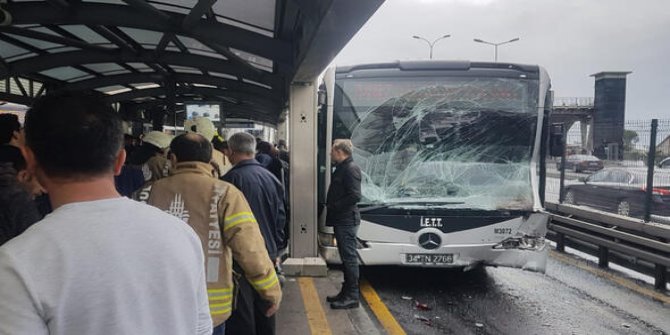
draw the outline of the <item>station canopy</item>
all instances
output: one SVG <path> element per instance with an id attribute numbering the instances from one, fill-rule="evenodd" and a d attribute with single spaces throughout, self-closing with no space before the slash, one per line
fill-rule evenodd
<path id="1" fill-rule="evenodd" d="M 10 0 L 0 8 L 11 15 L 11 23 L 0 26 L 0 100 L 28 105 L 36 98 L 48 92 L 75 90 L 94 90 L 104 94 L 106 99 L 130 114 L 137 111 L 163 109 L 177 117 L 181 104 L 191 101 L 219 102 L 225 118 L 244 119 L 276 124 L 287 105 L 290 84 L 297 82 L 313 81 L 381 4 L 383 0 L 206 0 L 56 0 L 40 1 Z"/>

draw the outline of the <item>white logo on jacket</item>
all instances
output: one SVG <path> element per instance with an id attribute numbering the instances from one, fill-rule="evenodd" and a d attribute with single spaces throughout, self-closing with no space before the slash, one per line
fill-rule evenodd
<path id="1" fill-rule="evenodd" d="M 175 198 L 171 202 L 168 209 L 166 212 L 180 219 L 186 223 L 188 223 L 190 218 L 189 211 L 185 209 L 185 204 L 181 194 L 175 194 Z"/>

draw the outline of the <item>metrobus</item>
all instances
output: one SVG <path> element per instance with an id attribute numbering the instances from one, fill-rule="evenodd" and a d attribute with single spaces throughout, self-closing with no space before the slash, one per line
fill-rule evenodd
<path id="1" fill-rule="evenodd" d="M 401 61 L 397 62 L 331 68 L 327 70 L 320 88 L 318 130 L 318 199 L 323 204 L 332 169 L 329 154 L 333 139 L 350 138 L 354 146 L 353 160 L 361 167 L 363 200 L 359 204 L 361 215 L 358 250 L 362 265 L 390 265 L 473 268 L 480 265 L 506 266 L 544 272 L 548 251 L 545 237 L 549 215 L 543 211 L 545 180 L 545 158 L 549 151 L 559 153 L 560 140 L 551 148 L 552 139 L 562 135 L 549 124 L 552 96 L 548 74 L 542 67 L 531 65 L 458 61 Z M 332 229 L 325 226 L 325 214 L 319 213 L 319 253 L 330 263 L 340 262 Z"/>

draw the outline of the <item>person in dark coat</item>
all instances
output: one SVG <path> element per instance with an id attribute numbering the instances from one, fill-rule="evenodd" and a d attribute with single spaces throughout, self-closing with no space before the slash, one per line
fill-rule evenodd
<path id="1" fill-rule="evenodd" d="M 279 158 L 284 161 L 288 163 L 290 163 L 290 157 L 287 146 L 285 140 L 279 140 L 277 145 L 277 149 L 279 152 Z"/>
<path id="2" fill-rule="evenodd" d="M 42 219 L 33 200 L 33 196 L 21 184 L 17 177 L 17 173 L 11 163 L 0 163 L 0 245 L 17 236 L 27 229 L 30 225 Z"/>
<path id="3" fill-rule="evenodd" d="M 361 199 L 361 170 L 353 161 L 352 156 L 353 147 L 350 140 L 342 139 L 335 139 L 331 151 L 331 160 L 335 166 L 335 170 L 332 175 L 326 201 L 327 208 L 326 219 L 326 225 L 334 228 L 335 237 L 337 241 L 337 248 L 343 264 L 344 281 L 341 291 L 337 295 L 327 297 L 327 301 L 331 303 L 331 309 L 342 309 L 355 308 L 359 306 L 359 270 L 357 250 L 357 233 L 360 223 L 360 215 L 357 204 Z"/>
<path id="4" fill-rule="evenodd" d="M 281 161 L 279 158 L 279 152 L 273 147 L 271 143 L 263 141 L 257 144 L 257 152 L 256 159 L 260 164 L 271 172 L 278 180 L 284 185 L 282 168 L 283 168 Z"/>
<path id="5" fill-rule="evenodd" d="M 284 245 L 284 227 L 286 223 L 285 202 L 283 186 L 277 178 L 254 158 L 256 146 L 254 137 L 248 133 L 240 132 L 232 135 L 228 141 L 229 158 L 233 166 L 221 179 L 230 183 L 239 188 L 246 198 L 251 208 L 253 214 L 260 227 L 270 259 L 276 263 L 278 256 L 278 248 Z M 226 334 L 257 334 L 262 335 L 275 333 L 275 318 L 264 316 L 267 309 L 266 303 L 242 275 L 239 285 L 239 292 L 236 309 L 226 323 Z M 241 270 L 236 266 L 236 271 Z"/>

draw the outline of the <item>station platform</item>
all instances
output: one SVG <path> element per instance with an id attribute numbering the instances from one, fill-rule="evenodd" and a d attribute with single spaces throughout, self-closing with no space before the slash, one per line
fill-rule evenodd
<path id="1" fill-rule="evenodd" d="M 377 320 L 375 316 L 369 309 L 367 300 L 361 297 L 361 304 L 359 308 L 344 310 L 332 310 L 326 300 L 326 296 L 337 294 L 342 282 L 342 272 L 335 269 L 329 269 L 327 277 L 287 277 L 283 289 L 283 300 L 276 317 L 277 335 L 316 334 L 363 334 L 372 335 L 388 333 Z M 364 291 L 363 284 L 361 288 Z"/>

